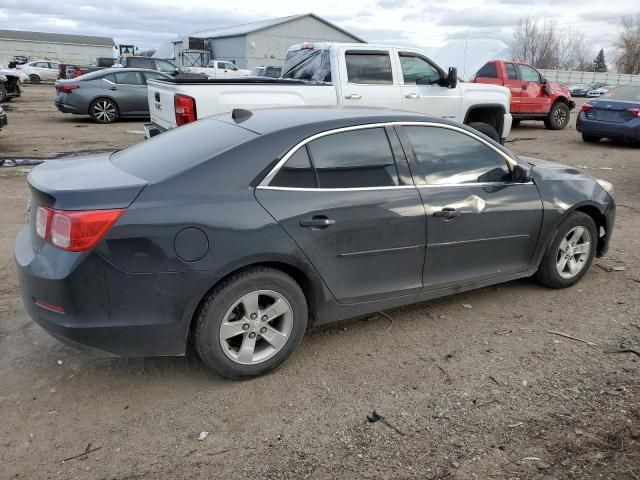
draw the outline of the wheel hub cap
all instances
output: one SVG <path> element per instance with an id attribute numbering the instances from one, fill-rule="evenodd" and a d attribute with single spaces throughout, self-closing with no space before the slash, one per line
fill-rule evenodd
<path id="1" fill-rule="evenodd" d="M 582 226 L 578 226 L 570 230 L 564 237 L 559 246 L 556 262 L 557 270 L 559 274 L 562 278 L 569 279 L 574 277 L 582 271 L 586 264 L 591 252 L 591 236 L 588 229 Z"/>

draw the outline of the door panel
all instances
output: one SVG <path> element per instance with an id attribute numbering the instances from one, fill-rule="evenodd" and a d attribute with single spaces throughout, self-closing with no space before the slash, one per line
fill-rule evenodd
<path id="1" fill-rule="evenodd" d="M 537 188 L 532 184 L 505 184 L 492 186 L 488 185 L 425 186 L 420 188 L 427 215 L 427 252 L 423 279 L 426 289 L 434 289 L 526 271 L 529 267 L 537 242 L 542 219 L 542 205 Z M 458 209 L 459 215 L 452 218 L 433 216 L 447 206 Z"/>
<path id="2" fill-rule="evenodd" d="M 134 72 L 119 72 L 114 74 L 116 83 L 115 85 L 109 85 L 109 92 L 118 104 L 121 114 L 138 115 L 143 115 L 148 114 L 148 108 L 147 87 L 141 72 L 133 71 Z"/>
<path id="3" fill-rule="evenodd" d="M 542 85 L 540 74 L 534 69 L 526 65 L 518 65 L 518 67 L 522 81 L 522 88 L 520 113 L 545 113 L 548 111 L 550 102 L 549 98 L 545 93 L 544 85 Z"/>
<path id="4" fill-rule="evenodd" d="M 521 110 L 521 104 L 523 93 L 523 87 L 525 84 L 519 77 L 519 73 L 515 64 L 506 61 L 503 65 L 504 70 L 502 73 L 504 80 L 504 86 L 508 88 L 511 92 L 511 102 L 510 113 L 519 113 Z"/>
<path id="5" fill-rule="evenodd" d="M 422 286 L 422 270 L 424 262 L 426 235 L 426 225 L 424 209 L 417 189 L 410 186 L 359 190 L 338 189 L 334 190 L 296 190 L 256 189 L 256 197 L 266 210 L 277 220 L 303 251 L 320 274 L 330 290 L 339 302 L 348 303 L 385 298 L 420 290 Z M 307 221 L 324 219 L 334 222 L 326 226 L 321 225 L 313 226 Z"/>

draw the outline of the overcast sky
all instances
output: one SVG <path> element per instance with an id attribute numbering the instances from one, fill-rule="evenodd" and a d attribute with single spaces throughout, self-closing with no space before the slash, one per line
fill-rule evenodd
<path id="1" fill-rule="evenodd" d="M 76 0 L 1 0 L 0 5 L 0 28 L 106 36 L 113 37 L 117 43 L 134 44 L 140 48 L 155 48 L 164 40 L 195 31 L 283 16 L 312 12 L 325 18 L 371 42 L 388 43 L 426 47 L 435 47 L 460 38 L 496 38 L 508 42 L 519 19 L 524 16 L 542 19 L 555 19 L 559 25 L 584 33 L 594 51 L 602 47 L 608 51 L 615 40 L 621 15 L 640 14 L 640 2 L 636 0 L 617 0 L 610 4 L 601 0 L 432 0 L 325 0 L 310 2 L 287 0 L 268 1 L 260 0 L 209 1 L 195 0 L 112 0 L 96 2 Z"/>

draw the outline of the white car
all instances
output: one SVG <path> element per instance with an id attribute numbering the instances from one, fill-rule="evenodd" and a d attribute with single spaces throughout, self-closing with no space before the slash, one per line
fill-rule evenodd
<path id="1" fill-rule="evenodd" d="M 604 86 L 599 88 L 590 90 L 587 92 L 586 96 L 591 98 L 598 97 L 599 97 L 609 92 L 613 87 L 609 86 Z"/>
<path id="2" fill-rule="evenodd" d="M 54 81 L 58 78 L 59 68 L 59 62 L 44 60 L 37 60 L 21 65 L 17 65 L 16 68 L 27 75 L 33 84 L 37 84 L 43 81 Z"/>
<path id="3" fill-rule="evenodd" d="M 249 76 L 252 71 L 248 70 L 240 69 L 234 64 L 232 62 L 214 59 L 209 62 L 206 67 L 186 67 L 184 72 L 188 73 L 201 74 L 205 75 L 209 78 L 213 78 L 234 77 Z"/>

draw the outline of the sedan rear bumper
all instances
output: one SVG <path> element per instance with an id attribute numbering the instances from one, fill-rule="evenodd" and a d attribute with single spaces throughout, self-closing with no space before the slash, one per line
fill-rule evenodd
<path id="1" fill-rule="evenodd" d="M 630 121 L 622 123 L 607 122 L 596 120 L 591 120 L 587 118 L 584 112 L 580 112 L 577 119 L 576 126 L 577 131 L 584 134 L 593 136 L 627 140 L 640 141 L 640 118 L 636 118 Z"/>
<path id="2" fill-rule="evenodd" d="M 86 114 L 86 112 L 80 110 L 77 106 L 62 103 L 55 101 L 55 105 L 58 110 L 63 113 L 82 114 Z"/>

